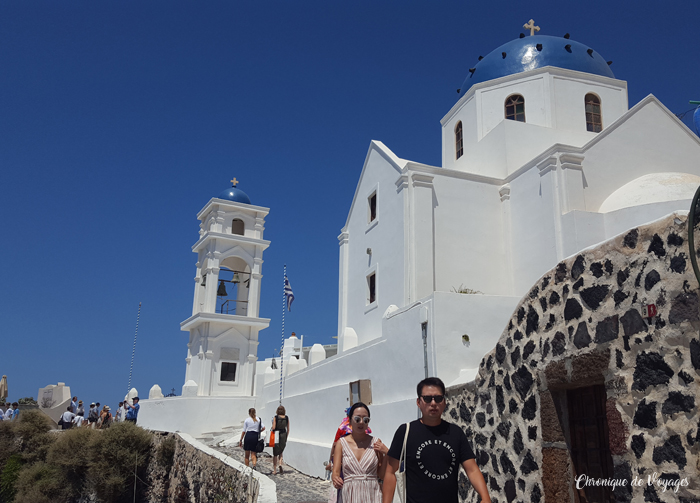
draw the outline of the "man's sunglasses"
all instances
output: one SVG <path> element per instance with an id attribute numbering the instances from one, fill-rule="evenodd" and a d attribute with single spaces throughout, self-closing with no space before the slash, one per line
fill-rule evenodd
<path id="1" fill-rule="evenodd" d="M 442 395 L 422 395 L 421 397 L 424 402 L 424 403 L 429 404 L 433 401 L 438 404 L 444 402 L 442 401 L 446 398 Z"/>
<path id="2" fill-rule="evenodd" d="M 358 424 L 362 422 L 366 423 L 364 424 L 369 424 L 371 418 L 367 417 L 353 416 L 353 421 Z"/>

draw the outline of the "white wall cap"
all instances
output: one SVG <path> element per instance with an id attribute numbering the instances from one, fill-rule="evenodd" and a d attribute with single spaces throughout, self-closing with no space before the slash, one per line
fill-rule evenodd
<path id="1" fill-rule="evenodd" d="M 314 364 L 324 360 L 326 357 L 326 352 L 324 348 L 320 343 L 314 344 L 309 352 L 308 358 L 309 360 L 309 365 L 314 365 Z"/>
<path id="2" fill-rule="evenodd" d="M 395 312 L 399 310 L 398 306 L 392 304 L 388 306 L 383 315 L 382 318 L 387 318 Z"/>
<path id="3" fill-rule="evenodd" d="M 158 384 L 154 384 L 149 391 L 149 394 L 148 399 L 164 398 L 161 388 Z"/>
<path id="4" fill-rule="evenodd" d="M 350 327 L 345 327 L 343 334 L 342 349 L 343 352 L 353 348 L 357 347 L 358 343 L 358 337 L 354 329 Z"/>

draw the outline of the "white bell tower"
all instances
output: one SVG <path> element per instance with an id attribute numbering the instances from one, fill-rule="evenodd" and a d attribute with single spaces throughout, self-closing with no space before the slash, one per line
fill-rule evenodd
<path id="1" fill-rule="evenodd" d="M 263 240 L 264 222 L 270 208 L 252 205 L 248 196 L 236 186 L 239 182 L 234 178 L 231 187 L 209 201 L 197 216 L 200 221 L 199 239 L 192 248 L 198 256 L 192 316 L 181 323 L 181 330 L 189 332 L 186 376 L 182 396 L 252 396 L 256 363 L 259 332 L 269 326 L 270 319 L 258 318 L 262 274 L 263 252 L 271 242 Z"/>

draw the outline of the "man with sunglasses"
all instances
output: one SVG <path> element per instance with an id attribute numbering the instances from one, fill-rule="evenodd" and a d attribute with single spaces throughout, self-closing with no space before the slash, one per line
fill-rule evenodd
<path id="1" fill-rule="evenodd" d="M 444 383 L 437 377 L 423 379 L 417 386 L 417 403 L 422 415 L 421 419 L 410 422 L 406 448 L 406 503 L 423 503 L 439 501 L 441 503 L 458 503 L 458 485 L 459 465 L 463 467 L 473 487 L 481 497 L 482 503 L 490 503 L 491 501 L 484 478 L 476 463 L 474 454 L 462 429 L 456 425 L 441 419 L 446 406 Z M 388 453 L 388 461 L 383 484 L 383 503 L 392 503 L 396 482 L 395 474 L 398 470 L 407 426 L 403 424 L 396 431 Z"/>

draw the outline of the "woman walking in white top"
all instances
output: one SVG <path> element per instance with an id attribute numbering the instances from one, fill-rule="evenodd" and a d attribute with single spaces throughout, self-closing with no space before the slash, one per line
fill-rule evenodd
<path id="1" fill-rule="evenodd" d="M 239 444 L 245 451 L 245 465 L 249 467 L 249 458 L 252 456 L 253 469 L 256 469 L 257 463 L 257 454 L 256 449 L 258 444 L 259 434 L 266 429 L 265 428 L 260 418 L 256 418 L 256 411 L 254 408 L 250 408 L 248 412 L 250 417 L 244 421 L 244 427 Z"/>

